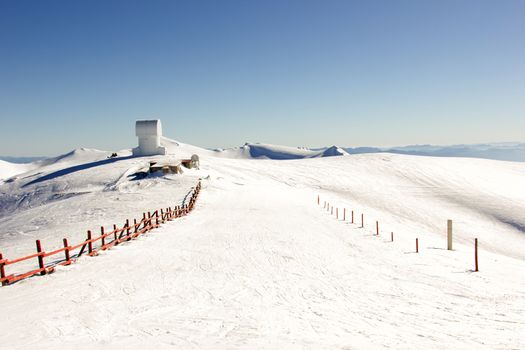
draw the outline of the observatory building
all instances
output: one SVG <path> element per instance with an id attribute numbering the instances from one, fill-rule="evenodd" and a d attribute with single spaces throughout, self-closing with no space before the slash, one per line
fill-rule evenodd
<path id="1" fill-rule="evenodd" d="M 136 135 L 138 138 L 139 145 L 132 150 L 134 156 L 166 155 L 167 151 L 165 147 L 162 147 L 160 141 L 162 136 L 162 132 L 161 121 L 157 119 L 158 120 L 136 120 Z"/>

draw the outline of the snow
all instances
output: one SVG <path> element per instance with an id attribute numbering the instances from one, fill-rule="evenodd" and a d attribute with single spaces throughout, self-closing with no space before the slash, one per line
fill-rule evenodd
<path id="1" fill-rule="evenodd" d="M 238 159 L 263 159 L 286 160 L 340 156 L 349 155 L 342 147 L 335 146 L 319 149 L 312 149 L 301 147 L 293 147 L 278 145 L 255 143 L 246 143 L 244 146 L 224 149 L 220 148 L 212 150 L 209 150 L 186 144 L 164 137 L 161 140 L 161 145 L 167 149 L 167 153 L 177 155 L 183 158 L 190 158 L 193 153 L 205 157 L 216 157 Z"/>
<path id="2" fill-rule="evenodd" d="M 6 161 L 0 160 L 0 185 L 2 182 L 2 180 L 5 180 L 29 170 L 32 167 L 31 164 L 19 164 L 11 163 Z"/>
<path id="3" fill-rule="evenodd" d="M 240 149 L 211 151 L 163 138 L 162 145 L 178 157 L 200 154 L 201 170 L 188 170 L 183 174 L 133 180 L 128 176 L 152 159 L 166 160 L 168 156 L 132 158 L 123 151 L 118 159 L 106 160 L 108 153 L 83 149 L 40 166 L 14 181 L 0 186 L 1 250 L 7 258 L 33 252 L 34 237 L 42 238 L 45 250 L 59 244 L 62 237 L 78 233 L 81 240 L 84 230 L 138 216 L 145 210 L 176 205 L 200 177 L 204 187 L 193 214 L 167 224 L 130 243 L 101 253 L 98 257 L 85 257 L 73 266 L 58 269 L 56 273 L 0 288 L 0 299 L 4 301 L 0 321 L 0 343 L 7 348 L 105 347 L 209 349 L 226 348 L 437 348 L 488 348 L 525 348 L 525 275 L 525 215 L 525 164 L 466 158 L 437 158 L 389 154 L 367 154 L 336 157 L 310 157 L 314 151 L 259 144 L 264 160 L 253 159 L 252 144 Z M 324 200 L 357 216 L 365 212 L 365 229 L 337 219 L 321 208 Z M 454 219 L 454 251 L 446 251 L 446 219 Z M 480 272 L 473 274 L 473 237 L 480 240 Z M 304 155 L 304 159 L 282 161 L 266 159 L 281 152 Z M 380 220 L 380 236 L 375 236 L 375 220 Z M 419 254 L 414 254 L 414 240 L 419 237 Z M 315 202 L 320 193 L 321 207 Z M 396 238 L 390 242 L 391 230 Z"/>

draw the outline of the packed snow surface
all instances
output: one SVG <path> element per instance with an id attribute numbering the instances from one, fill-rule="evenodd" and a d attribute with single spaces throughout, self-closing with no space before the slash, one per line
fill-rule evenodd
<path id="1" fill-rule="evenodd" d="M 193 214 L 160 227 L 135 241 L 101 253 L 98 257 L 85 257 L 51 275 L 32 278 L 1 289 L 0 342 L 4 348 L 162 348 L 201 349 L 242 348 L 439 349 L 525 349 L 525 190 L 525 163 L 455 158 L 436 158 L 389 154 L 370 154 L 290 160 L 249 159 L 250 150 L 209 151 L 167 139 L 162 144 L 178 156 L 201 155 L 201 170 L 188 170 L 182 175 L 151 176 L 141 179 L 133 176 L 151 160 L 166 160 L 168 156 L 133 158 L 121 151 L 119 158 L 107 159 L 108 152 L 81 149 L 50 161 L 0 186 L 1 220 L 0 250 L 10 258 L 34 252 L 34 238 L 40 238 L 46 250 L 60 245 L 62 236 L 83 239 L 85 230 L 139 216 L 143 211 L 179 204 L 200 177 L 204 186 Z M 454 219 L 454 251 L 446 251 L 446 219 Z M 480 272 L 473 273 L 473 238 L 480 241 Z M 339 219 L 322 209 L 325 199 L 339 209 Z M 360 214 L 365 213 L 365 228 L 359 228 Z M 375 236 L 375 220 L 380 222 L 380 236 Z M 357 225 L 348 222 L 353 209 Z M 419 253 L 415 254 L 415 238 L 419 238 Z M 346 207 L 346 222 L 341 218 Z"/>

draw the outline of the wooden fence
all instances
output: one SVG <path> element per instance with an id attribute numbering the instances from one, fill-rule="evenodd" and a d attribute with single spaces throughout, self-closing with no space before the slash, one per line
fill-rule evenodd
<path id="1" fill-rule="evenodd" d="M 72 264 L 84 254 L 91 256 L 97 255 L 99 250 L 106 250 L 121 243 L 135 239 L 141 235 L 148 232 L 166 222 L 189 214 L 193 209 L 201 189 L 201 181 L 195 186 L 187 204 L 180 206 L 165 208 L 146 213 L 138 220 L 134 218 L 133 223 L 128 219 L 120 229 L 115 224 L 110 232 L 105 232 L 104 226 L 100 228 L 100 234 L 94 236 L 91 230 L 87 231 L 87 235 L 86 240 L 78 244 L 70 246 L 67 238 L 63 238 L 63 248 L 58 249 L 48 252 L 43 251 L 40 240 L 36 240 L 36 253 L 26 256 L 10 260 L 6 258 L 0 253 L 0 281 L 3 286 L 11 284 L 16 282 L 39 274 L 44 275 L 54 272 L 56 266 L 66 266 Z M 6 267 L 31 259 L 36 259 L 38 264 L 38 268 L 19 274 L 7 274 Z M 56 258 L 51 262 L 46 263 L 45 259 L 52 256 Z"/>

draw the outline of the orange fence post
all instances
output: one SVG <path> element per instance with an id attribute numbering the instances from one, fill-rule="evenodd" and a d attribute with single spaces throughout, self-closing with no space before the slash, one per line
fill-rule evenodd
<path id="1" fill-rule="evenodd" d="M 113 228 L 114 236 L 115 245 L 119 244 L 118 243 L 117 230 L 117 228 L 116 224 L 113 224 Z"/>
<path id="2" fill-rule="evenodd" d="M 45 275 L 46 273 L 44 263 L 44 258 L 42 254 L 42 250 L 40 240 L 36 240 L 36 245 L 37 253 L 39 253 L 37 257 L 38 259 L 38 264 L 40 269 L 45 269 L 40 272 L 40 275 Z"/>
<path id="3" fill-rule="evenodd" d="M 101 245 L 102 247 L 105 246 L 105 239 L 104 235 L 105 233 L 104 228 L 105 227 L 101 226 Z"/>
<path id="4" fill-rule="evenodd" d="M 7 285 L 7 281 L 5 281 L 3 280 L 6 276 L 5 275 L 5 270 L 4 266 L 6 264 L 1 260 L 3 260 L 3 256 L 1 252 L 0 254 L 0 279 L 2 279 L 2 284 L 3 285 Z"/>
<path id="5" fill-rule="evenodd" d="M 477 272 L 479 271 L 478 264 L 478 240 L 479 239 L 475 238 L 475 271 Z"/>
<path id="6" fill-rule="evenodd" d="M 418 253 L 418 238 L 416 238 L 416 253 Z"/>
<path id="7" fill-rule="evenodd" d="M 92 247 L 92 235 L 90 230 L 87 231 L 88 248 L 88 254 L 90 254 L 91 255 L 93 250 Z"/>
<path id="8" fill-rule="evenodd" d="M 63 238 L 63 243 L 65 250 L 65 260 L 67 264 L 69 264 L 71 263 L 70 256 L 69 246 L 67 238 Z"/>
<path id="9" fill-rule="evenodd" d="M 129 219 L 126 219 L 126 225 L 125 223 L 126 229 L 126 234 L 129 236 L 131 232 L 130 228 Z"/>

